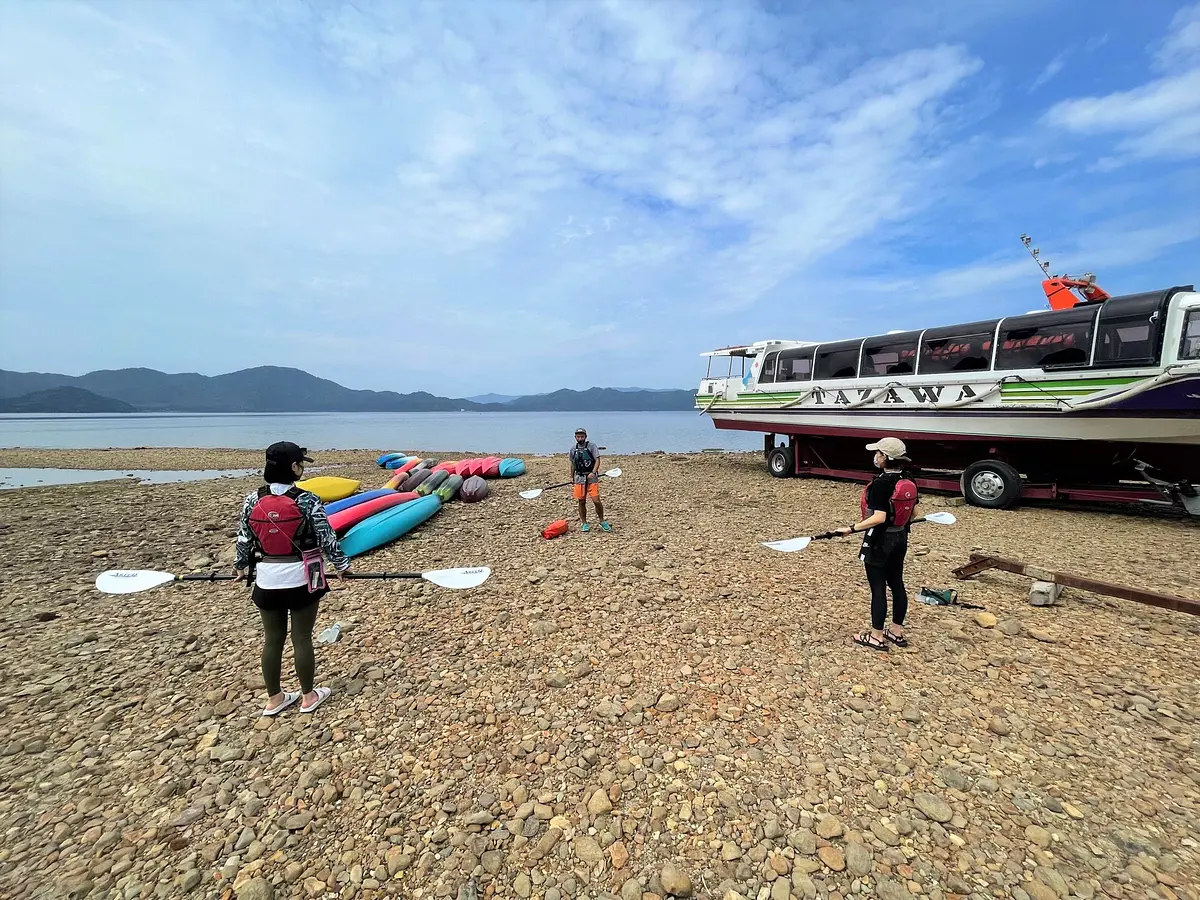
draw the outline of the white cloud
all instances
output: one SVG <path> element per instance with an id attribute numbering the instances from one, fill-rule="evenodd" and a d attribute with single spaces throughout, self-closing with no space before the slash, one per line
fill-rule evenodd
<path id="1" fill-rule="evenodd" d="M 1067 52 L 1063 51 L 1051 59 L 1031 84 L 1028 89 L 1028 93 L 1034 93 L 1050 81 L 1060 73 L 1065 66 L 1067 59 Z"/>
<path id="2" fill-rule="evenodd" d="M 1110 171 L 1134 159 L 1167 158 L 1182 159 L 1200 155 L 1200 3 L 1177 11 L 1155 59 L 1168 73 L 1139 87 L 1102 96 L 1071 99 L 1055 104 L 1043 117 L 1043 122 L 1052 127 L 1062 127 L 1081 135 L 1115 135 L 1114 154 L 1103 158 L 1096 164 L 1099 171 Z"/>

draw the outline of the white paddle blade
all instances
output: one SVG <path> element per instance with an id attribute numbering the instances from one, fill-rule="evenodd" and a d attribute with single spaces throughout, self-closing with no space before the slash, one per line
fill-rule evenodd
<path id="1" fill-rule="evenodd" d="M 619 467 L 608 470 L 603 473 L 606 477 L 614 478 L 621 477 L 622 471 Z"/>
<path id="2" fill-rule="evenodd" d="M 490 575 L 490 568 L 484 567 L 468 567 L 429 571 L 422 573 L 422 578 L 440 587 L 458 590 L 473 588 L 482 584 Z"/>
<path id="3" fill-rule="evenodd" d="M 147 590 L 176 580 L 172 573 L 149 570 L 110 570 L 102 573 L 96 578 L 95 587 L 100 591 L 110 594 L 128 594 Z"/>
<path id="4" fill-rule="evenodd" d="M 782 552 L 794 552 L 802 550 L 808 546 L 812 539 L 811 537 L 799 537 L 799 538 L 767 542 L 761 542 L 764 547 Z"/>
<path id="5" fill-rule="evenodd" d="M 951 525 L 956 523 L 956 518 L 951 512 L 935 512 L 929 514 L 924 517 L 925 520 L 936 524 L 947 525 Z"/>
<path id="6" fill-rule="evenodd" d="M 524 499 L 535 499 L 540 496 L 544 489 L 532 489 L 519 492 L 519 496 Z"/>

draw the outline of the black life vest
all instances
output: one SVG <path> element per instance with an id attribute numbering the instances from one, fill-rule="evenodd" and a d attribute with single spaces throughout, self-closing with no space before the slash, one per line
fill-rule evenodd
<path id="1" fill-rule="evenodd" d="M 590 474 L 595 462 L 595 458 L 589 450 L 585 441 L 583 444 L 578 443 L 572 452 L 574 465 L 574 470 L 577 475 L 583 475 Z"/>

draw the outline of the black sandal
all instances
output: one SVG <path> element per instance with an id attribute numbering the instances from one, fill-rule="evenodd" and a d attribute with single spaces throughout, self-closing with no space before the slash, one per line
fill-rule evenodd
<path id="1" fill-rule="evenodd" d="M 884 632 L 886 639 L 890 641 L 898 647 L 907 647 L 908 643 L 904 635 L 897 635 L 889 630 Z"/>
<path id="2" fill-rule="evenodd" d="M 882 642 L 876 643 L 869 631 L 865 631 L 853 637 L 854 643 L 878 651 L 887 652 L 888 648 L 886 642 Z"/>

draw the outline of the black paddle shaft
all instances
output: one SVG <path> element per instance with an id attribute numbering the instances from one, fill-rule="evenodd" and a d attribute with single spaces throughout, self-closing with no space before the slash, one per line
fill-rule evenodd
<path id="1" fill-rule="evenodd" d="M 358 573 L 350 572 L 341 576 L 347 579 L 418 579 L 423 577 L 421 573 L 383 572 L 379 573 Z M 233 575 L 213 573 L 205 574 L 190 574 L 177 576 L 177 580 L 192 581 L 231 581 L 237 578 Z"/>

